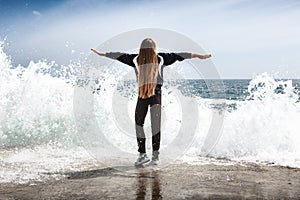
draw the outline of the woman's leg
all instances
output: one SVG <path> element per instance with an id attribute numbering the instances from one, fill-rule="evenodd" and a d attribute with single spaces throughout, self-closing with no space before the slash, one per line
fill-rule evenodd
<path id="1" fill-rule="evenodd" d="M 160 147 L 161 126 L 161 96 L 160 94 L 156 94 L 151 100 L 150 104 L 151 108 L 150 109 L 151 119 L 152 137 L 152 145 L 153 151 L 158 151 Z"/>
<path id="2" fill-rule="evenodd" d="M 148 99 L 142 99 L 138 98 L 138 99 L 135 111 L 135 124 L 136 132 L 138 147 L 138 152 L 142 153 L 146 153 L 145 143 L 146 139 L 143 127 L 144 125 L 145 118 L 148 110 L 148 106 L 149 104 L 147 100 Z"/>

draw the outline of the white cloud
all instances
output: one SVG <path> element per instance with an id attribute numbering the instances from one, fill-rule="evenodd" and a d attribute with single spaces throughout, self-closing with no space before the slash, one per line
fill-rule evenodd
<path id="1" fill-rule="evenodd" d="M 41 13 L 38 11 L 34 10 L 32 11 L 33 15 L 37 16 L 41 16 Z"/>

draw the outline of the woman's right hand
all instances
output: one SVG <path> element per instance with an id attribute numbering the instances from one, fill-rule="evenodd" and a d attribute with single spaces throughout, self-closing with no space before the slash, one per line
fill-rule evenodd
<path id="1" fill-rule="evenodd" d="M 198 58 L 202 59 L 206 59 L 211 57 L 213 55 L 209 54 L 204 54 L 206 55 L 202 55 L 202 56 Z"/>
<path id="2" fill-rule="evenodd" d="M 202 54 L 192 53 L 191 58 L 193 58 L 206 59 L 212 57 L 212 55 L 210 54 Z"/>

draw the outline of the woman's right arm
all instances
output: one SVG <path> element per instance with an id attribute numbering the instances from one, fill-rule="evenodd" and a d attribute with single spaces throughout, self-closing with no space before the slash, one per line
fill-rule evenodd
<path id="1" fill-rule="evenodd" d="M 192 53 L 191 56 L 191 58 L 197 58 L 202 59 L 206 59 L 211 57 L 211 54 L 202 54 Z"/>

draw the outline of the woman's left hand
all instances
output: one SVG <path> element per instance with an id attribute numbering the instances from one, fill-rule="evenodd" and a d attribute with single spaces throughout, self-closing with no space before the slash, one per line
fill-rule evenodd
<path id="1" fill-rule="evenodd" d="M 92 51 L 97 54 L 101 56 L 106 56 L 106 53 L 104 53 L 100 52 L 93 48 L 91 48 L 91 52 Z"/>

